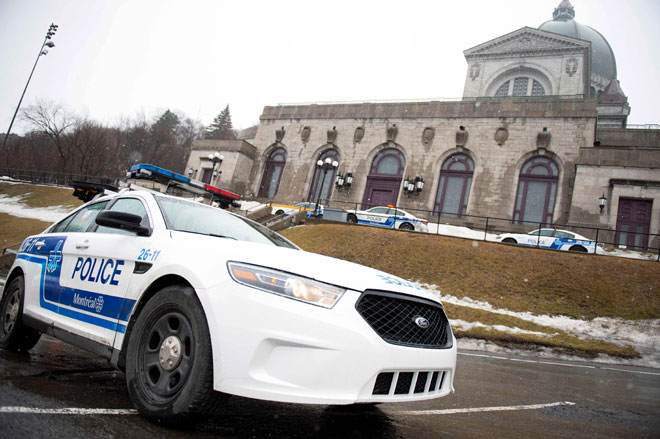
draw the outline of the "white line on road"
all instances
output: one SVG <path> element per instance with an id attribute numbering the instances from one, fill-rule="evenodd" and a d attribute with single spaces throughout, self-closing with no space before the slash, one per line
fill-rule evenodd
<path id="1" fill-rule="evenodd" d="M 563 366 L 568 367 L 595 369 L 599 369 L 638 374 L 655 375 L 660 376 L 660 373 L 616 368 L 601 366 L 582 365 L 576 364 L 555 362 L 551 361 L 535 360 L 526 360 L 492 355 L 460 352 L 457 354 L 466 356 L 490 358 L 493 359 L 532 363 Z"/>
<path id="2" fill-rule="evenodd" d="M 547 403 L 543 404 L 523 405 L 511 406 L 489 407 L 454 409 L 432 410 L 408 411 L 398 412 L 398 414 L 409 415 L 441 415 L 466 413 L 483 412 L 506 411 L 531 410 L 536 410 L 550 407 L 565 406 L 572 406 L 576 403 L 565 401 L 563 402 Z"/>
<path id="3" fill-rule="evenodd" d="M 63 408 L 53 409 L 29 407 L 11 406 L 0 407 L 0 414 L 5 413 L 32 414 L 55 414 L 78 415 L 134 415 L 138 414 L 137 410 L 131 409 L 108 409 L 96 408 L 92 409 L 88 408 Z"/>

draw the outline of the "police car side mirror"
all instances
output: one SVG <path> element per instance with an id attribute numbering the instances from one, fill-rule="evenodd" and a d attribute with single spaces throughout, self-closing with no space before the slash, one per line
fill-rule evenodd
<path id="1" fill-rule="evenodd" d="M 135 233 L 139 236 L 150 236 L 152 231 L 151 228 L 147 227 L 141 225 L 142 220 L 141 216 L 125 212 L 117 211 L 102 211 L 97 216 L 95 220 L 96 224 L 107 227 L 130 231 Z"/>

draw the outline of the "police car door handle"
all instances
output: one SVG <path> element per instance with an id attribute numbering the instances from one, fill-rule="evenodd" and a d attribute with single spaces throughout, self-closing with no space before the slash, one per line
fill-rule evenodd
<path id="1" fill-rule="evenodd" d="M 42 248 L 45 244 L 45 241 L 41 240 L 43 241 L 38 241 L 35 243 L 35 247 L 37 247 L 37 249 L 41 249 L 41 246 Z"/>
<path id="2" fill-rule="evenodd" d="M 76 249 L 87 249 L 89 246 L 89 241 L 85 240 L 87 241 L 85 241 L 81 243 L 77 243 L 76 245 Z"/>

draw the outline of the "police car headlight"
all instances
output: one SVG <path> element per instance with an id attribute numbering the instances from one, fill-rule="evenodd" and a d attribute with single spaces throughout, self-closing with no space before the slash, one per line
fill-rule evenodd
<path id="1" fill-rule="evenodd" d="M 281 271 L 240 263 L 228 262 L 228 269 L 231 276 L 238 283 L 268 292 L 326 308 L 332 308 L 338 301 L 344 293 L 345 289 Z"/>

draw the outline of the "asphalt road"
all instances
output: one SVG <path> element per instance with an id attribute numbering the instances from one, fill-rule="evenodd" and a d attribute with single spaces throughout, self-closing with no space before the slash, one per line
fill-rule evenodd
<path id="1" fill-rule="evenodd" d="M 14 438 L 53 437 L 67 438 L 213 437 L 232 438 L 487 438 L 628 438 L 660 437 L 660 370 L 536 359 L 531 356 L 495 355 L 471 351 L 460 351 L 455 387 L 456 393 L 445 398 L 417 403 L 386 404 L 375 407 L 349 407 L 307 406 L 266 402 L 235 397 L 228 400 L 225 408 L 219 415 L 180 429 L 167 428 L 151 423 L 135 413 L 126 392 L 123 373 L 114 370 L 102 359 L 49 337 L 44 337 L 30 354 L 20 355 L 0 350 L 0 437 Z"/>

